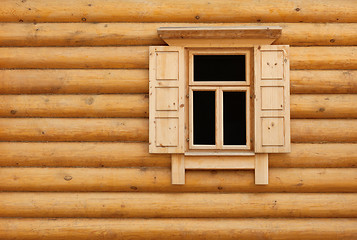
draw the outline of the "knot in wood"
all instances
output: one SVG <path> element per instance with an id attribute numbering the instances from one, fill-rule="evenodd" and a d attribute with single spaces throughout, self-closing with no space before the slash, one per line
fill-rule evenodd
<path id="1" fill-rule="evenodd" d="M 72 177 L 70 176 L 64 176 L 64 180 L 68 181 L 72 180 Z"/>

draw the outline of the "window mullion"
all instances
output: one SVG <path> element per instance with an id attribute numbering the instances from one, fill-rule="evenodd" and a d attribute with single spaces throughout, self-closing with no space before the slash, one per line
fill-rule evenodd
<path id="1" fill-rule="evenodd" d="M 216 143 L 217 149 L 223 149 L 223 91 L 221 87 L 219 87 L 217 88 L 216 105 Z"/>

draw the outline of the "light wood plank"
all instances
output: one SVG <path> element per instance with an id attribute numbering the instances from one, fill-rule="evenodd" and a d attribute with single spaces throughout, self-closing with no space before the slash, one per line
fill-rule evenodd
<path id="1" fill-rule="evenodd" d="M 269 177 L 268 172 L 269 172 L 268 161 L 268 154 L 259 154 L 259 153 L 255 155 L 255 184 L 260 185 L 267 185 L 269 181 Z"/>
<path id="2" fill-rule="evenodd" d="M 254 166 L 255 157 L 254 156 L 250 156 L 228 157 L 221 157 L 217 156 L 213 157 L 205 156 L 207 157 L 201 157 L 185 156 L 185 168 L 188 169 L 212 169 L 210 170 L 219 169 L 254 169 L 255 164 Z"/>
<path id="3" fill-rule="evenodd" d="M 185 184 L 185 158 L 183 154 L 172 154 L 171 157 L 171 166 L 172 184 L 177 185 L 181 185 Z"/>

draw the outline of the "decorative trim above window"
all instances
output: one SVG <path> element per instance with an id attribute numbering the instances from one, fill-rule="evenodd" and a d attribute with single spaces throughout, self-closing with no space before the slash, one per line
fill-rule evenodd
<path id="1" fill-rule="evenodd" d="M 241 26 L 239 27 L 160 27 L 158 31 L 159 36 L 170 46 L 200 47 L 245 47 L 257 45 L 271 45 L 276 39 L 280 37 L 282 30 L 282 28 L 278 26 Z"/>

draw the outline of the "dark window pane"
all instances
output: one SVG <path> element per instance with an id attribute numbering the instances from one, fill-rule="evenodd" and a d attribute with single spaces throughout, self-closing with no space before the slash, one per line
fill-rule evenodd
<path id="1" fill-rule="evenodd" d="M 246 92 L 223 92 L 223 132 L 224 136 L 223 143 L 225 145 L 246 145 Z"/>
<path id="2" fill-rule="evenodd" d="M 215 91 L 193 91 L 193 132 L 194 142 L 193 140 L 194 145 L 215 145 Z"/>
<path id="3" fill-rule="evenodd" d="M 194 81 L 246 81 L 245 62 L 245 55 L 194 55 Z"/>

